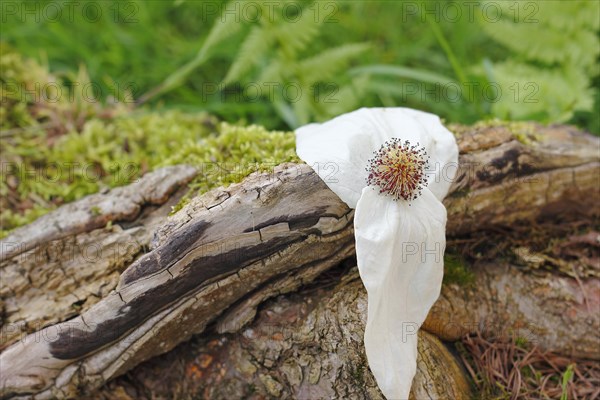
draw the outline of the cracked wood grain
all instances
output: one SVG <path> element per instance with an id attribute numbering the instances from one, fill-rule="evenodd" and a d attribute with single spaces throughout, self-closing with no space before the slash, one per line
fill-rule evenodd
<path id="1" fill-rule="evenodd" d="M 69 223 L 69 213 L 59 209 L 54 216 L 38 220 L 21 231 L 34 233 L 30 241 L 23 233 L 5 239 L 8 243 L 22 240 L 27 244 L 3 252 L 2 275 L 11 277 L 7 285 L 3 279 L 1 290 L 5 317 L 2 332 L 1 395 L 46 398 L 78 396 L 81 391 L 89 391 L 151 357 L 165 352 L 202 330 L 220 316 L 220 332 L 235 332 L 253 319 L 257 306 L 267 298 L 293 290 L 353 254 L 352 213 L 306 165 L 284 165 L 269 174 L 255 174 L 241 184 L 213 191 L 195 199 L 171 218 L 157 214 L 151 227 L 156 227 L 150 251 L 140 256 L 149 241 L 149 232 L 142 221 L 141 244 L 122 258 L 118 267 L 113 263 L 92 262 L 97 271 L 74 279 L 79 260 L 69 263 L 63 252 L 56 256 L 57 264 L 26 262 L 27 256 L 39 252 L 47 254 L 44 241 L 57 237 L 56 231 L 43 232 L 50 220 L 64 219 L 60 240 L 68 241 L 67 231 L 78 241 L 97 244 L 102 252 L 124 239 L 134 237 L 145 212 L 126 202 L 124 214 L 101 208 L 101 215 L 93 215 L 92 208 L 100 201 L 116 207 L 120 204 L 110 200 L 110 193 L 91 201 L 87 198 L 66 207 L 78 211 Z M 547 218 L 597 218 L 599 210 L 593 199 L 598 193 L 599 156 L 593 149 L 598 147 L 598 139 L 564 126 L 538 127 L 538 139 L 524 145 L 503 128 L 465 132 L 457 139 L 461 150 L 459 174 L 445 203 L 448 209 L 448 234 L 455 235 L 486 230 L 496 226 Z M 78 286 L 77 282 L 97 282 L 88 293 L 77 293 L 66 302 L 78 309 L 48 308 L 43 296 L 54 291 L 64 292 Z M 138 219 L 109 233 L 88 221 L 128 219 Z M 24 306 L 27 297 L 22 294 L 36 284 L 38 314 Z M 172 190 L 159 189 L 156 196 L 136 196 L 135 205 L 146 204 L 144 199 L 164 199 Z M 141 186 L 115 191 L 118 200 L 121 192 L 139 193 Z M 183 182 L 163 176 L 155 183 L 160 187 L 165 182 Z M 30 323 L 18 324 L 36 314 L 30 321 L 42 321 L 45 327 Z M 110 278 L 103 280 L 103 269 L 112 270 Z M 82 263 L 80 271 L 88 271 L 88 264 Z M 577 340 L 577 332 L 571 332 L 570 339 Z M 76 219 L 86 214 L 83 224 Z"/>
<path id="2" fill-rule="evenodd" d="M 149 361 L 93 395 L 93 399 L 111 399 L 110 394 L 118 391 L 131 393 L 123 399 L 177 398 L 181 397 L 225 400 L 248 398 L 277 398 L 306 400 L 315 399 L 363 399 L 384 400 L 367 365 L 362 338 L 366 321 L 367 297 L 355 266 L 334 286 L 317 288 L 277 297 L 266 304 L 252 323 L 236 333 L 226 335 L 215 333 L 194 339 L 162 357 Z M 411 399 L 442 399 L 465 400 L 473 398 L 469 385 L 457 360 L 440 340 L 421 330 L 418 348 L 417 372 L 413 385 Z"/>
<path id="3" fill-rule="evenodd" d="M 598 178 L 600 171 L 600 139 L 566 126 L 538 127 L 535 133 L 537 139 L 525 144 L 513 138 L 506 128 L 498 127 L 464 133 L 458 140 L 460 152 L 458 173 L 444 202 L 448 212 L 447 232 L 449 236 L 470 233 L 500 225 L 507 226 L 534 220 L 545 220 L 560 221 L 600 216 L 600 205 L 596 200 L 600 194 Z"/>
<path id="4" fill-rule="evenodd" d="M 105 297 L 115 288 L 120 275 L 136 256 L 149 247 L 153 232 L 168 214 L 187 189 L 183 187 L 195 174 L 195 169 L 186 166 L 164 168 L 148 174 L 132 185 L 114 189 L 108 193 L 89 196 L 80 201 L 62 207 L 15 232 L 0 242 L 0 249 L 4 249 L 3 257 L 8 257 L 0 263 L 0 296 L 2 308 L 2 326 L 0 330 L 0 349 L 20 337 L 23 333 L 39 331 L 44 327 L 76 316 Z M 122 221 L 136 216 L 135 222 Z M 60 222 L 60 230 L 52 230 L 56 225 Z M 109 229 L 105 227 L 109 221 L 114 223 Z"/>
<path id="5" fill-rule="evenodd" d="M 184 216 L 194 215 L 170 236 L 179 240 L 159 240 L 154 250 L 138 259 L 122 274 L 116 290 L 76 318 L 41 330 L 38 337 L 52 336 L 52 340 L 36 340 L 36 334 L 29 335 L 4 351 L 0 357 L 2 368 L 2 391 L 4 395 L 36 395 L 37 399 L 73 395 L 73 391 L 83 384 L 92 387 L 152 356 L 166 351 L 198 332 L 229 306 L 259 286 L 304 267 L 318 271 L 333 266 L 353 253 L 352 212 L 325 185 L 307 165 L 279 167 L 272 176 L 255 175 L 244 183 L 227 189 L 228 196 L 216 195 L 224 200 L 216 207 L 206 206 L 212 199 L 212 194 L 194 200 L 179 213 Z M 260 199 L 257 191 L 247 188 L 260 188 Z"/>
<path id="6" fill-rule="evenodd" d="M 41 217 L 33 223 L 17 229 L 7 238 L 0 242 L 0 261 L 5 261 L 34 248 L 39 245 L 103 227 L 110 221 L 130 221 L 136 218 L 146 205 L 160 205 L 166 202 L 170 196 L 177 188 L 186 184 L 198 173 L 192 166 L 180 165 L 160 169 L 145 175 L 136 182 L 130 185 L 113 189 L 108 193 L 100 193 L 88 196 L 79 201 L 67 204 Z"/>

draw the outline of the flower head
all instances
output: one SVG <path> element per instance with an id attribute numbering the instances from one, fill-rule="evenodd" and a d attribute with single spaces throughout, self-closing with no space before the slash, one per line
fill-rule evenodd
<path id="1" fill-rule="evenodd" d="M 438 116 L 405 108 L 363 108 L 321 124 L 312 124 L 299 128 L 296 132 L 297 155 L 311 165 L 333 192 L 351 208 L 355 208 L 354 227 L 358 270 L 368 295 L 368 311 L 364 342 L 369 365 L 382 392 L 390 399 L 408 399 L 412 381 L 416 371 L 417 347 L 417 330 L 424 321 L 431 307 L 439 296 L 443 274 L 443 254 L 445 247 L 446 210 L 441 202 L 448 192 L 453 176 L 444 168 L 458 162 L 458 148 L 453 135 L 441 123 Z M 433 171 L 429 171 L 428 162 L 434 163 Z M 402 138 L 397 137 L 396 132 L 402 132 Z"/>
<path id="2" fill-rule="evenodd" d="M 424 147 L 420 147 L 418 143 L 412 146 L 408 140 L 403 141 L 398 138 L 393 138 L 381 146 L 373 158 L 369 160 L 367 170 L 369 174 L 367 178 L 367 184 L 371 186 L 378 186 L 380 194 L 388 194 L 395 200 L 403 199 L 408 201 L 416 199 L 423 192 L 421 191 L 427 184 L 425 172 L 428 166 L 428 158 L 427 153 Z"/>

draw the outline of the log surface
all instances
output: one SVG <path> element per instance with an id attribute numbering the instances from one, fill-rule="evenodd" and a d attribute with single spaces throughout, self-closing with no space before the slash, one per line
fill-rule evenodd
<path id="1" fill-rule="evenodd" d="M 186 398 L 220 399 L 225 400 L 246 398 L 332 399 L 363 399 L 384 400 L 367 365 L 363 342 L 364 327 L 366 322 L 367 297 L 355 266 L 336 284 L 301 291 L 269 301 L 260 311 L 254 322 L 233 335 L 211 334 L 189 341 L 163 357 L 152 359 L 87 399 L 110 399 L 112 393 L 123 393 L 123 399 Z M 438 399 L 469 400 L 473 397 L 460 365 L 437 337 L 420 330 L 417 374 L 414 380 L 411 399 Z"/>
<path id="2" fill-rule="evenodd" d="M 195 170 L 184 166 L 152 173 L 163 178 L 148 185 L 138 183 L 67 205 L 23 228 L 2 241 L 2 285 L 0 289 L 3 311 L 0 396 L 73 397 L 94 389 L 155 355 L 166 352 L 218 320 L 217 333 L 236 333 L 255 318 L 257 306 L 270 297 L 293 291 L 354 254 L 351 210 L 334 195 L 308 166 L 290 164 L 277 167 L 273 173 L 252 175 L 242 183 L 197 197 L 172 217 L 166 218 L 167 210 L 176 201 L 178 188 L 195 174 Z M 600 163 L 598 139 L 564 126 L 537 127 L 536 135 L 523 144 L 505 126 L 468 131 L 457 137 L 461 151 L 459 173 L 445 202 L 448 212 L 448 236 L 457 236 L 486 231 L 495 227 L 551 219 L 568 220 L 597 219 Z M 579 340 L 599 324 L 589 299 L 585 310 L 575 307 L 574 321 L 589 321 L 588 328 L 536 336 L 550 348 L 564 352 L 587 353 L 598 337 L 593 335 L 576 349 L 567 342 Z M 538 291 L 539 301 L 515 302 L 503 296 L 504 313 L 517 313 L 548 330 L 538 310 L 552 297 L 552 284 L 561 286 L 567 296 L 574 279 L 566 278 L 557 285 L 550 276 L 547 290 Z M 471 323 L 496 312 L 494 296 L 463 318 Z M 91 260 L 69 251 L 68 243 L 94 245 L 101 256 Z M 512 288 L 511 281 L 501 274 L 497 282 L 482 286 L 503 293 Z M 463 294 L 448 292 L 450 307 L 472 307 Z M 125 241 L 138 243 L 112 260 L 107 255 Z M 597 275 L 583 282 L 592 301 L 597 290 Z M 447 339 L 457 338 L 437 325 L 429 330 Z M 515 288 L 523 295 L 539 281 L 534 277 L 528 285 Z M 123 199 L 150 190 L 156 195 L 138 195 L 132 203 Z M 50 250 L 57 241 L 62 244 L 52 258 Z M 438 309 L 437 315 L 447 315 L 448 310 Z M 48 228 L 60 221 L 60 229 Z M 114 229 L 103 228 L 110 220 Z M 76 291 L 82 281 L 86 290 Z M 47 307 L 53 301 L 61 306 Z M 145 211 L 144 203 L 153 206 Z"/>

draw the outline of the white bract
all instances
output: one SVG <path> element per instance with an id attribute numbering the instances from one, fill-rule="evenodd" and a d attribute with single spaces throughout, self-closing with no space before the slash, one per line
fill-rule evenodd
<path id="1" fill-rule="evenodd" d="M 445 246 L 446 210 L 441 202 L 448 192 L 458 167 L 458 149 L 453 134 L 444 127 L 436 115 L 405 108 L 363 108 L 321 124 L 310 124 L 296 130 L 297 153 L 349 207 L 356 208 L 354 222 L 358 267 L 361 278 L 368 294 L 368 314 L 364 340 L 368 362 L 380 388 L 388 399 L 408 399 L 412 381 L 416 371 L 417 343 L 417 332 L 440 293 L 443 274 L 443 257 Z"/>

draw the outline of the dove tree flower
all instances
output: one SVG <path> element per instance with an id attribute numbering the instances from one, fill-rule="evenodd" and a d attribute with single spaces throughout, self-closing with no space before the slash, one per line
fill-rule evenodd
<path id="1" fill-rule="evenodd" d="M 417 332 L 440 293 L 443 274 L 443 254 L 445 247 L 446 209 L 441 202 L 446 195 L 457 170 L 458 150 L 453 134 L 444 127 L 436 115 L 405 108 L 362 108 L 324 123 L 306 125 L 296 130 L 297 154 L 318 173 L 331 190 L 355 211 L 354 223 L 357 261 L 360 276 L 368 294 L 368 313 L 364 339 L 366 353 L 369 365 L 383 394 L 389 399 L 408 399 L 412 381 L 416 371 L 417 345 Z"/>

